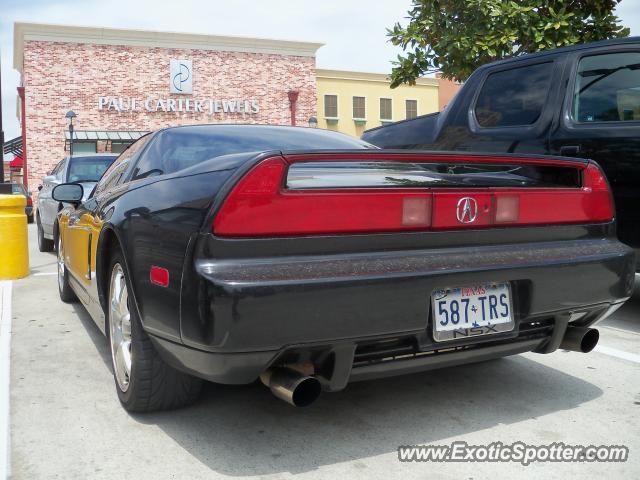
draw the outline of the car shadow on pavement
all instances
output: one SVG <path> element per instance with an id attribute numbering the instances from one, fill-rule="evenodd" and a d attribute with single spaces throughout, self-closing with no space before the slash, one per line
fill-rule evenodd
<path id="1" fill-rule="evenodd" d="M 73 309 L 83 326 L 89 337 L 95 346 L 104 364 L 110 369 L 112 364 L 111 356 L 105 335 L 100 330 L 87 311 L 81 303 L 77 302 L 72 304 Z"/>
<path id="2" fill-rule="evenodd" d="M 139 422 L 158 426 L 188 452 L 213 471 L 231 476 L 264 475 L 286 472 L 294 474 L 315 470 L 320 466 L 355 460 L 358 468 L 358 459 L 395 452 L 400 445 L 447 443 L 446 439 L 505 424 L 517 423 L 575 407 L 602 395 L 602 390 L 585 381 L 521 356 L 418 374 L 350 384 L 344 392 L 323 395 L 314 405 L 305 409 L 296 409 L 273 397 L 265 387 L 257 383 L 247 386 L 226 386 L 207 384 L 200 401 L 192 407 L 176 411 L 132 416 Z"/>

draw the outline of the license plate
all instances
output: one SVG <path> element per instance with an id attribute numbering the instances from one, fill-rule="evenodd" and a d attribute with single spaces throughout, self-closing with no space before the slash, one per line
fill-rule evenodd
<path id="1" fill-rule="evenodd" d="M 476 336 L 507 332 L 514 329 L 514 325 L 510 287 L 509 283 L 491 283 L 464 287 L 444 288 L 433 291 L 431 295 L 433 332 L 434 341 L 458 340 Z"/>

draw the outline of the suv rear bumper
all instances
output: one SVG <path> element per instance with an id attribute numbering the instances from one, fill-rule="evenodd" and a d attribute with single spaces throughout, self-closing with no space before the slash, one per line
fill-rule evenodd
<path id="1" fill-rule="evenodd" d="M 269 365 L 289 363 L 313 363 L 327 390 L 339 390 L 351 381 L 437 368 L 530 351 L 550 352 L 556 349 L 568 323 L 587 326 L 603 318 L 631 295 L 635 273 L 634 251 L 616 240 L 607 238 L 480 247 L 362 253 L 355 254 L 196 261 L 200 318 L 183 318 L 183 344 L 152 336 L 159 351 L 168 362 L 181 369 L 211 381 L 236 384 L 253 382 Z M 464 286 L 496 281 L 509 281 L 513 289 L 515 331 L 437 344 L 432 340 L 429 316 L 429 295 L 435 289 L 447 286 Z"/>

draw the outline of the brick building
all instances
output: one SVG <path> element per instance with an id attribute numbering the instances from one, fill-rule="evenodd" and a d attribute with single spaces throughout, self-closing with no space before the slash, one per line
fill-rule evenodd
<path id="1" fill-rule="evenodd" d="M 14 29 L 14 67 L 22 76 L 18 107 L 28 168 L 26 183 L 34 191 L 44 175 L 69 151 L 67 111 L 75 112 L 74 154 L 80 152 L 120 151 L 144 132 L 172 125 L 200 123 L 231 123 L 308 124 L 309 118 L 316 115 L 315 53 L 322 44 L 264 39 L 21 23 L 16 23 Z"/>

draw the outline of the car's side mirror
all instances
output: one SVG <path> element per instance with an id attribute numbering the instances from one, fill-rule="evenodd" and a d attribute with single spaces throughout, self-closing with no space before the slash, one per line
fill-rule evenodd
<path id="1" fill-rule="evenodd" d="M 48 183 L 54 182 L 56 179 L 57 178 L 53 175 L 48 175 L 43 178 L 43 182 Z"/>
<path id="2" fill-rule="evenodd" d="M 43 185 L 41 183 L 40 186 L 39 184 L 37 188 L 39 192 L 40 191 L 43 189 Z"/>
<path id="3" fill-rule="evenodd" d="M 66 183 L 58 185 L 53 189 L 52 194 L 52 198 L 57 201 L 69 203 L 78 205 L 82 200 L 84 193 L 82 185 L 74 183 Z"/>

